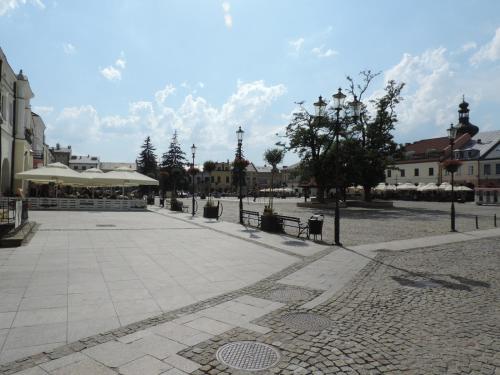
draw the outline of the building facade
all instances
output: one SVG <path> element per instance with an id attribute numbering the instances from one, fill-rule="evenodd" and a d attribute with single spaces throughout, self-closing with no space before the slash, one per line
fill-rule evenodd
<path id="1" fill-rule="evenodd" d="M 21 70 L 16 76 L 4 53 L 0 48 L 0 159 L 0 193 L 4 195 L 12 195 L 27 190 L 27 182 L 14 178 L 16 173 L 32 169 L 34 162 L 34 143 L 44 138 L 40 133 L 45 131 L 45 127 L 41 125 L 39 116 L 32 113 L 31 108 L 31 100 L 34 96 L 27 77 Z"/>
<path id="2" fill-rule="evenodd" d="M 84 171 L 91 168 L 98 168 L 100 164 L 99 157 L 95 156 L 87 155 L 80 156 L 82 155 L 71 155 L 69 161 L 69 167 L 74 170 L 79 172 Z"/>

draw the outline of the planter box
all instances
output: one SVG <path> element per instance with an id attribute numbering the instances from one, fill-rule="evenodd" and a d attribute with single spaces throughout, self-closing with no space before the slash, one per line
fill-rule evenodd
<path id="1" fill-rule="evenodd" d="M 219 207 L 217 206 L 204 206 L 203 211 L 203 217 L 205 218 L 214 219 L 218 219 L 219 215 Z"/>
<path id="2" fill-rule="evenodd" d="M 280 221 L 276 215 L 261 215 L 261 229 L 264 231 L 274 233 L 282 232 L 283 230 L 282 225 Z"/>
<path id="3" fill-rule="evenodd" d="M 183 211 L 183 203 L 179 201 L 172 200 L 171 203 L 170 208 L 172 211 L 176 211 L 181 212 Z"/>

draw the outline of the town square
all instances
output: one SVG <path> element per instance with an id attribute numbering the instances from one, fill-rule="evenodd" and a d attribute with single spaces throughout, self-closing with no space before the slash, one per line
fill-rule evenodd
<path id="1" fill-rule="evenodd" d="M 47 0 L 0 0 L 0 375 L 88 375 L 369 374 L 500 374 L 500 101 L 500 4 L 492 0 L 423 1 L 418 3 L 383 0 L 378 2 L 226 0 L 147 1 L 113 0 L 78 2 Z"/>

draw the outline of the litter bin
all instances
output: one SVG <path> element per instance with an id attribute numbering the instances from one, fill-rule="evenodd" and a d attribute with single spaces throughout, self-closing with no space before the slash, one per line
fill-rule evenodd
<path id="1" fill-rule="evenodd" d="M 324 215 L 320 214 L 314 214 L 316 215 L 312 215 L 308 221 L 309 229 L 309 235 L 313 235 L 314 236 L 314 240 L 316 240 L 317 236 L 319 235 L 322 241 L 322 231 L 324 219 Z"/>

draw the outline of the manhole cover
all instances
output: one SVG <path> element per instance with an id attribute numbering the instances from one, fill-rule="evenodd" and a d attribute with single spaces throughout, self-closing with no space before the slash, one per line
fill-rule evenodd
<path id="1" fill-rule="evenodd" d="M 234 342 L 226 344 L 219 348 L 216 354 L 217 360 L 230 367 L 241 370 L 254 371 L 264 370 L 273 366 L 278 362 L 280 357 L 279 352 L 272 347 L 266 344 L 250 341 L 242 341 L 240 342 Z"/>
<path id="2" fill-rule="evenodd" d="M 319 331 L 327 329 L 331 327 L 333 323 L 331 320 L 323 316 L 310 313 L 291 313 L 283 316 L 282 320 L 289 328 L 306 331 Z"/>
<path id="3" fill-rule="evenodd" d="M 308 300 L 312 298 L 312 293 L 303 289 L 290 287 L 279 287 L 268 292 L 266 298 L 279 302 L 292 302 L 299 301 Z"/>
<path id="4" fill-rule="evenodd" d="M 96 224 L 96 227 L 116 227 L 116 225 L 112 224 Z"/>

